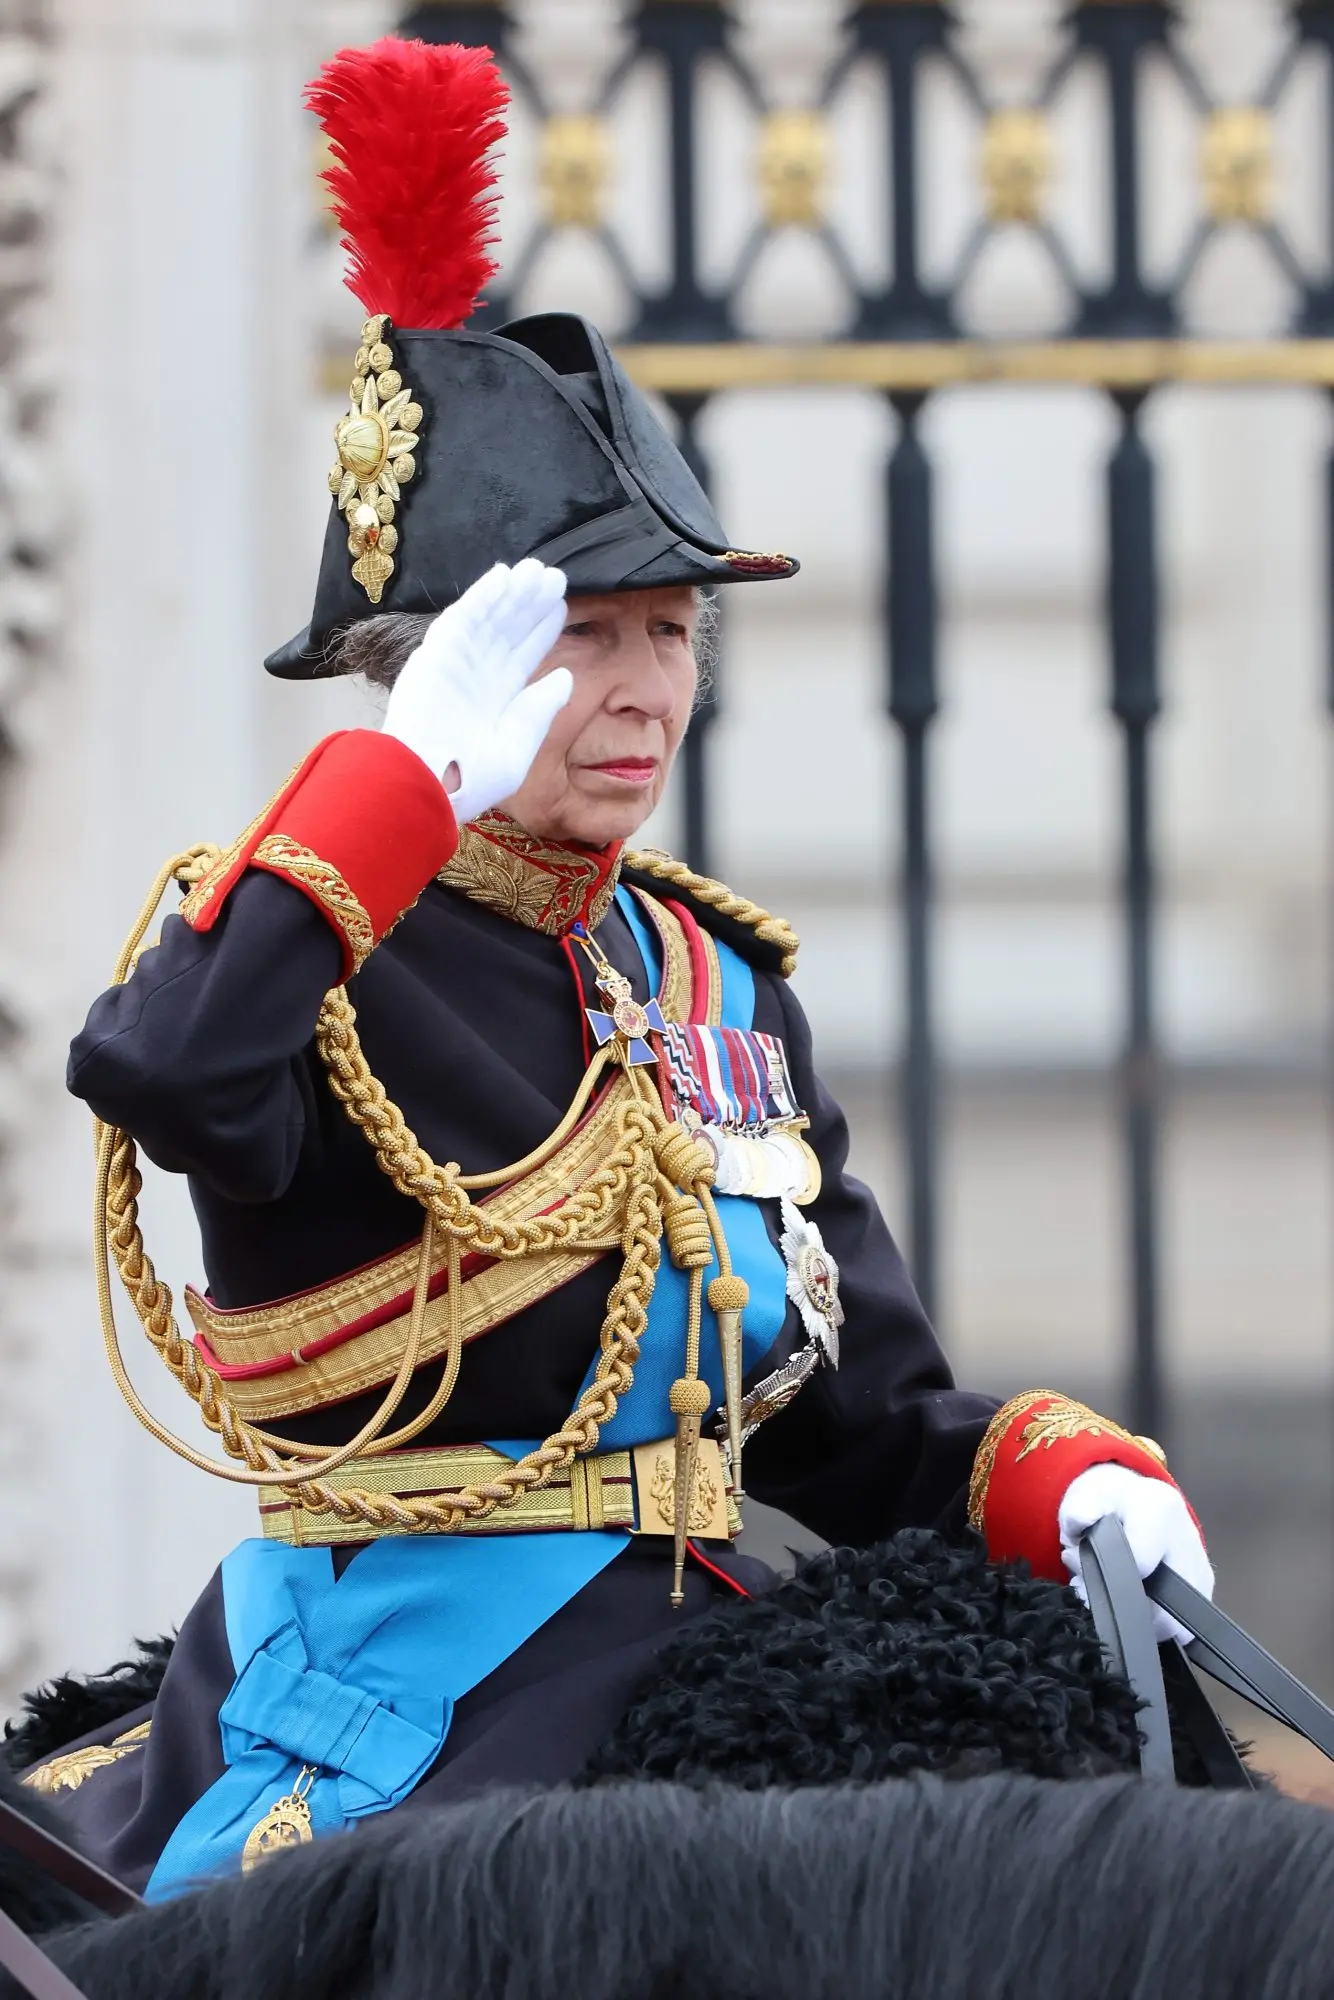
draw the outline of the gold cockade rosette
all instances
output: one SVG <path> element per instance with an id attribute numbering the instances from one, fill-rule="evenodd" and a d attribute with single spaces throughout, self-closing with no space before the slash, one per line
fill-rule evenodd
<path id="1" fill-rule="evenodd" d="M 423 410 L 403 383 L 385 334 L 392 329 L 387 315 L 375 315 L 362 324 L 362 343 L 355 356 L 349 411 L 334 427 L 338 461 L 329 474 L 329 486 L 348 522 L 348 549 L 353 558 L 352 575 L 375 605 L 395 567 L 394 554 L 400 536 L 394 517 L 405 484 L 414 476 Z"/>

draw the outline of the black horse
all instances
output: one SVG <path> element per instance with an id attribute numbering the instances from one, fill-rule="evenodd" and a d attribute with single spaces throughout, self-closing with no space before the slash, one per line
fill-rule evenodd
<path id="1" fill-rule="evenodd" d="M 117 1921 L 80 1925 L 48 1937 L 46 1949 L 91 2000 L 440 2000 L 684 2000 L 701 1992 L 726 2000 L 999 2000 L 1017 1995 L 1057 2000 L 1315 2000 L 1334 1989 L 1334 1815 L 1281 1797 L 1201 1792 L 1124 1778 L 1056 1783 L 1012 1776 L 954 1781 L 919 1775 L 904 1782 L 752 1792 L 643 1782 L 485 1798 L 432 1812 L 406 1812 L 268 1862 L 254 1874 Z"/>

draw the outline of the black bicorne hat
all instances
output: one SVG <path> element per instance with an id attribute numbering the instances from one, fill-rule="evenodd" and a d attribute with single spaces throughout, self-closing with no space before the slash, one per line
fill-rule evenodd
<path id="1" fill-rule="evenodd" d="M 354 361 L 348 412 L 335 428 L 338 461 L 329 477 L 333 498 L 310 625 L 264 662 L 272 674 L 300 680 L 325 674 L 328 640 L 350 622 L 381 612 L 435 613 L 495 564 L 535 556 L 565 571 L 571 593 L 787 577 L 799 567 L 793 558 L 732 549 L 704 492 L 645 398 L 627 376 L 596 329 L 575 314 L 532 315 L 487 334 L 458 327 L 491 269 L 483 248 L 492 213 L 484 154 L 499 132 L 493 116 L 504 90 L 487 51 L 389 40 L 333 58 L 310 91 L 340 163 L 328 175 L 354 264 L 350 284 L 375 310 Z M 365 137 L 372 117 L 377 147 L 409 114 L 454 138 L 454 156 L 413 162 L 417 178 L 389 176 Z M 448 247 L 435 242 L 437 284 L 425 278 L 421 231 L 434 227 L 429 196 L 442 194 L 455 198 Z M 413 329 L 395 325 L 389 307 L 405 319 L 423 302 L 435 323 Z M 417 217 L 419 241 L 395 224 L 394 209 Z M 459 285 L 471 287 L 459 312 Z M 468 210 L 460 232 L 460 192 Z"/>

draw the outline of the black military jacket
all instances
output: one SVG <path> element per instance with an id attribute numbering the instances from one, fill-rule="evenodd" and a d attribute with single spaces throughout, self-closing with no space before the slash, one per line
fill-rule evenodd
<path id="1" fill-rule="evenodd" d="M 128 982 L 98 998 L 70 1054 L 69 1085 L 103 1119 L 127 1128 L 158 1166 L 189 1175 L 212 1300 L 223 1308 L 260 1304 L 317 1286 L 415 1240 L 421 1211 L 394 1190 L 332 1093 L 311 1036 L 323 994 L 339 980 L 340 941 L 316 906 L 288 882 L 254 869 L 240 879 L 213 929 L 200 935 L 173 915 Z M 808 1023 L 785 979 L 756 968 L 754 1028 L 782 1037 L 824 1183 L 810 1210 L 839 1266 L 844 1320 L 839 1371 L 820 1368 L 791 1406 L 758 1431 L 747 1449 L 746 1489 L 831 1541 L 865 1543 L 906 1524 L 961 1523 L 969 1469 L 995 1402 L 957 1390 L 871 1193 L 846 1173 L 846 1121 L 815 1076 Z M 348 984 L 367 1058 L 430 1155 L 477 1173 L 523 1157 L 548 1135 L 568 1106 L 585 1068 L 582 1007 L 596 999 L 589 971 L 549 937 L 434 881 Z M 608 1258 L 468 1346 L 453 1402 L 421 1444 L 549 1435 L 566 1418 L 594 1353 L 616 1260 Z M 372 1406 L 362 1398 L 282 1425 L 305 1440 L 331 1444 L 353 1434 Z M 597 931 L 601 946 L 645 998 L 643 963 L 614 903 Z M 807 1339 L 793 1306 L 777 1343 L 751 1379 L 769 1371 Z M 425 1382 L 397 1419 L 423 1405 Z M 776 1241 L 778 1203 L 764 1205 Z"/>
<path id="2" fill-rule="evenodd" d="M 189 1174 L 212 1299 L 225 1309 L 266 1303 L 325 1283 L 418 1239 L 421 1211 L 394 1190 L 332 1093 L 312 1038 L 322 996 L 339 980 L 343 944 L 314 903 L 277 875 L 252 869 L 241 876 L 210 930 L 199 934 L 173 915 L 128 982 L 97 1000 L 71 1054 L 69 1084 L 102 1118 L 127 1128 L 160 1167 Z M 872 1196 L 846 1174 L 847 1126 L 814 1072 L 807 1023 L 786 981 L 765 965 L 752 933 L 756 1029 L 780 1036 L 823 1174 L 822 1194 L 808 1209 L 840 1267 L 844 1321 L 839 1371 L 823 1368 L 747 1444 L 746 1489 L 833 1542 L 867 1543 L 909 1523 L 962 1526 L 970 1467 L 995 1403 L 957 1390 Z M 586 1067 L 582 1007 L 596 998 L 582 955 L 434 880 L 348 983 L 367 1059 L 433 1158 L 482 1173 L 522 1158 L 548 1136 L 567 1108 Z M 683 1610 L 668 1605 L 670 1540 L 639 1539 L 459 1702 L 438 1760 L 400 1810 L 417 1810 L 505 1782 L 558 1782 L 576 1777 L 649 1677 L 664 1640 L 720 1602 L 768 1588 L 773 1574 L 749 1556 L 717 1547 L 687 1570 Z M 122 1700 L 44 1775 L 86 1851 L 137 1889 L 144 1886 L 175 1825 L 224 1770 L 217 1716 L 234 1680 L 218 1573 L 188 1613 L 156 1697 L 125 1714 Z M 468 1345 L 454 1398 L 422 1444 L 547 1436 L 566 1419 L 594 1354 L 617 1259 L 609 1257 Z M 349 1437 L 371 1411 L 363 1398 L 281 1421 L 283 1431 L 326 1444 Z M 642 958 L 614 903 L 596 932 L 605 953 L 646 999 Z M 753 1381 L 807 1342 L 795 1306 Z M 748 938 L 699 905 L 693 913 L 745 950 Z M 356 1567 L 358 1548 L 333 1550 L 339 1580 Z M 438 1372 L 430 1369 L 406 1410 L 420 1409 Z M 80 1756 L 87 1745 L 103 1749 L 90 1772 Z M 763 1204 L 776 1237 L 778 1203 Z"/>

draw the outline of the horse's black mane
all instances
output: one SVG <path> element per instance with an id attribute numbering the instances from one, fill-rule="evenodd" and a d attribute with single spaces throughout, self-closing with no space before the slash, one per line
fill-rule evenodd
<path id="1" fill-rule="evenodd" d="M 570 2000 L 825 2000 L 1011 2000 L 1314 2000 L 1329 1993 L 1334 1952 L 1334 1816 L 1277 1795 L 1199 1793 L 1128 1778 L 1053 1784 L 1017 1776 L 948 1783 L 929 1776 L 878 1785 L 752 1792 L 645 1784 L 493 1795 L 445 1810 L 402 1812 L 272 1861 L 252 1875 L 128 1918 L 57 1935 L 48 1946 L 90 2000 L 292 2000 Z"/>

